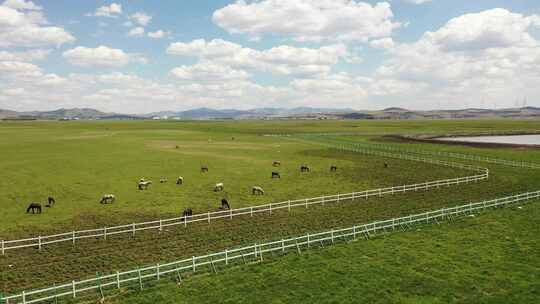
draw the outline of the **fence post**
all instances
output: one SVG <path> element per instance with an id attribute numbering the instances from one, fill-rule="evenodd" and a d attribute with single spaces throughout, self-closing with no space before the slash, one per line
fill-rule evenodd
<path id="1" fill-rule="evenodd" d="M 120 274 L 118 270 L 116 273 L 117 284 L 117 288 L 120 289 Z"/>
<path id="2" fill-rule="evenodd" d="M 41 250 L 41 236 L 38 236 L 38 250 Z"/>
<path id="3" fill-rule="evenodd" d="M 24 290 L 22 293 L 22 298 L 23 304 L 26 304 L 26 295 Z"/>
<path id="4" fill-rule="evenodd" d="M 75 235 L 75 231 L 72 231 L 72 246 L 75 246 L 75 239 L 76 241 Z"/>
<path id="5" fill-rule="evenodd" d="M 306 197 L 305 202 L 305 207 L 307 210 L 308 206 L 308 200 Z"/>
<path id="6" fill-rule="evenodd" d="M 228 249 L 225 249 L 225 264 L 228 265 Z"/>
<path id="7" fill-rule="evenodd" d="M 251 206 L 250 209 L 250 216 L 253 217 L 253 206 Z"/>
<path id="8" fill-rule="evenodd" d="M 210 222 L 210 213 L 208 210 L 207 215 L 207 220 L 209 224 Z"/>
<path id="9" fill-rule="evenodd" d="M 357 238 L 356 237 L 356 225 L 354 225 L 353 228 L 353 239 Z"/>
<path id="10" fill-rule="evenodd" d="M 103 228 L 104 234 L 104 240 L 108 239 L 107 238 L 107 228 L 105 227 Z"/>
<path id="11" fill-rule="evenodd" d="M 1 240 L 1 247 L 2 255 L 6 254 L 5 253 L 5 241 L 3 240 Z"/>
<path id="12" fill-rule="evenodd" d="M 288 201 L 288 209 L 289 213 L 291 209 L 291 203 L 289 199 Z"/>
<path id="13" fill-rule="evenodd" d="M 331 242 L 334 243 L 334 231 L 332 228 L 331 233 Z"/>
<path id="14" fill-rule="evenodd" d="M 141 273 L 140 266 L 138 269 L 138 274 L 139 284 L 140 290 L 143 290 L 142 278 Z"/>
<path id="15" fill-rule="evenodd" d="M 309 249 L 310 247 L 310 236 L 308 232 L 307 234 L 307 243 Z"/>
<path id="16" fill-rule="evenodd" d="M 272 213 L 272 203 L 270 203 L 269 206 L 269 211 L 271 215 Z"/>
<path id="17" fill-rule="evenodd" d="M 73 280 L 72 283 L 72 292 L 73 298 L 76 298 L 76 289 L 75 280 Z"/>
<path id="18" fill-rule="evenodd" d="M 232 221 L 233 214 L 233 210 L 231 209 L 229 209 L 230 214 L 230 218 Z"/>
<path id="19" fill-rule="evenodd" d="M 160 279 L 160 266 L 158 262 L 156 265 L 156 275 L 158 282 Z"/>
<path id="20" fill-rule="evenodd" d="M 132 237 L 136 236 L 135 235 L 135 231 L 136 231 L 135 227 L 135 223 L 133 223 L 132 226 Z"/>
<path id="21" fill-rule="evenodd" d="M 192 256 L 192 267 L 194 273 L 196 269 L 195 260 L 195 256 Z"/>
<path id="22" fill-rule="evenodd" d="M 285 250 L 285 246 L 283 238 L 281 244 L 282 242 L 282 251 L 284 254 Z"/>
<path id="23" fill-rule="evenodd" d="M 162 230 L 162 220 L 160 217 L 159 222 L 159 232 L 163 231 Z"/>

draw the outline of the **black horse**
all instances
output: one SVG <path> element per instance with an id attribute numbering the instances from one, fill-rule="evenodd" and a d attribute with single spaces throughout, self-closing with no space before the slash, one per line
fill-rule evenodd
<path id="1" fill-rule="evenodd" d="M 191 208 L 185 208 L 183 212 L 181 221 L 187 220 L 185 219 L 189 216 L 192 216 L 193 214 L 193 212 Z"/>
<path id="2" fill-rule="evenodd" d="M 221 208 L 219 209 L 230 209 L 230 206 L 227 200 L 225 198 L 221 200 Z"/>
<path id="3" fill-rule="evenodd" d="M 337 166 L 333 165 L 331 165 L 330 170 L 332 172 L 336 172 L 337 170 Z"/>
<path id="4" fill-rule="evenodd" d="M 208 167 L 206 166 L 201 166 L 201 173 L 209 172 L 208 171 Z"/>
<path id="5" fill-rule="evenodd" d="M 388 163 L 384 163 L 384 168 L 388 168 Z"/>
<path id="6" fill-rule="evenodd" d="M 310 172 L 310 168 L 308 166 L 304 165 L 302 165 L 300 169 L 302 173 L 303 172 Z"/>
<path id="7" fill-rule="evenodd" d="M 278 172 L 272 172 L 271 177 L 272 178 L 280 178 L 280 173 Z"/>
<path id="8" fill-rule="evenodd" d="M 29 213 L 31 210 L 33 214 L 37 211 L 37 213 L 41 213 L 42 211 L 42 207 L 40 203 L 30 203 L 26 211 L 26 213 Z"/>
<path id="9" fill-rule="evenodd" d="M 48 199 L 48 205 L 47 203 L 46 207 L 52 207 L 55 203 L 55 199 L 53 197 L 49 196 Z"/>

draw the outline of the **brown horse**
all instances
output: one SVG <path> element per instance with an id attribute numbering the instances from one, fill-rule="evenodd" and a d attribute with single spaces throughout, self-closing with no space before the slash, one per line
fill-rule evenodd
<path id="1" fill-rule="evenodd" d="M 273 161 L 273 166 L 276 167 L 280 166 L 281 164 L 281 162 L 279 161 Z"/>
<path id="2" fill-rule="evenodd" d="M 37 213 L 41 213 L 42 211 L 42 207 L 40 203 L 30 203 L 26 211 L 26 213 L 29 213 L 31 210 L 33 215 L 37 210 Z"/>
<path id="3" fill-rule="evenodd" d="M 272 172 L 271 176 L 272 180 L 274 178 L 280 178 L 280 173 L 278 172 Z"/>
<path id="4" fill-rule="evenodd" d="M 55 199 L 53 197 L 49 196 L 48 199 L 48 205 L 47 203 L 46 207 L 52 207 L 55 203 Z"/>
<path id="5" fill-rule="evenodd" d="M 337 166 L 333 165 L 331 165 L 330 170 L 332 172 L 336 172 L 337 170 Z"/>
<path id="6" fill-rule="evenodd" d="M 185 221 L 188 216 L 192 216 L 193 214 L 193 212 L 191 208 L 185 208 L 183 212 L 181 221 Z"/>
<path id="7" fill-rule="evenodd" d="M 303 172 L 310 172 L 310 168 L 306 165 L 302 165 L 300 169 L 302 173 Z"/>
<path id="8" fill-rule="evenodd" d="M 221 201 L 221 208 L 219 209 L 231 209 L 230 206 L 229 202 L 224 198 Z"/>
<path id="9" fill-rule="evenodd" d="M 209 171 L 208 166 L 201 166 L 201 173 L 205 173 Z"/>

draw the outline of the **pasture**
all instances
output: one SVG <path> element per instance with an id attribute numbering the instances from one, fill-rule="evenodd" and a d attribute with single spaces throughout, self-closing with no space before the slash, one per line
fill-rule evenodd
<path id="1" fill-rule="evenodd" d="M 474 154 L 540 163 L 539 150 L 532 148 L 489 148 L 398 142 L 384 136 L 390 134 L 476 133 L 490 131 L 536 131 L 540 129 L 539 121 L 406 121 L 264 122 L 260 121 L 220 122 L 115 122 L 93 121 L 87 122 L 0 122 L 0 147 L 2 154 L 0 165 L 0 206 L 2 213 L 0 224 L 0 239 L 10 239 L 82 229 L 109 226 L 181 215 L 184 208 L 192 208 L 195 214 L 218 210 L 224 197 L 235 208 L 330 194 L 344 193 L 470 175 L 470 171 L 398 159 L 335 150 L 318 144 L 336 142 L 385 143 L 400 147 Z M 147 231 L 134 237 L 120 236 L 105 240 L 88 240 L 73 247 L 69 244 L 52 245 L 41 250 L 27 248 L 0 258 L 2 272 L 0 290 L 9 293 L 92 276 L 97 272 L 108 273 L 158 262 L 165 262 L 249 243 L 350 225 L 522 192 L 540 189 L 540 171 L 469 161 L 460 162 L 490 168 L 490 180 L 475 183 L 311 208 L 304 210 L 282 211 L 245 218 L 168 229 L 162 233 Z M 293 138 L 262 136 L 269 133 L 304 134 L 334 132 L 355 134 L 326 136 L 305 140 Z M 44 206 L 49 195 L 57 199 L 54 207 L 44 208 L 41 214 L 25 214 L 29 202 L 41 202 Z M 522 221 L 538 222 L 537 213 L 532 213 L 524 219 L 504 222 L 511 232 Z M 239 278 L 245 271 L 256 277 L 263 265 L 251 270 L 236 270 L 226 276 Z M 195 275 L 186 290 L 201 288 L 209 280 L 221 280 L 202 278 L 199 284 Z M 275 271 L 300 258 L 290 257 L 265 271 Z M 102 195 L 112 193 L 117 199 L 113 204 L 99 204 Z M 154 181 L 147 190 L 137 190 L 137 183 L 141 178 Z M 336 257 L 336 264 L 349 260 L 354 250 L 339 247 L 349 253 Z M 262 186 L 265 195 L 252 195 L 252 186 Z M 523 232 L 523 239 L 534 249 L 539 246 L 528 241 L 532 234 Z M 381 250 L 390 250 L 392 241 L 385 240 Z M 448 245 L 455 249 L 463 244 L 453 239 Z M 213 191 L 216 183 L 224 183 L 223 191 Z M 311 172 L 300 173 L 301 165 L 309 165 Z M 405 255 L 414 255 L 413 248 L 404 246 Z M 281 178 L 271 179 L 272 171 L 279 171 Z M 496 234 L 478 235 L 489 241 Z M 173 298 L 177 292 L 168 287 L 167 293 Z M 182 185 L 175 184 L 178 176 L 185 178 Z M 200 166 L 208 166 L 208 173 L 201 173 Z M 278 168 L 272 165 L 275 160 L 282 162 Z M 332 164 L 337 167 L 336 173 L 329 170 Z M 484 248 L 478 255 L 490 255 Z M 310 276 L 300 269 L 298 276 Z M 166 183 L 159 183 L 161 177 L 168 178 Z M 466 287 L 456 284 L 457 292 Z M 466 231 L 468 223 L 459 223 Z M 443 230 L 451 230 L 453 224 L 449 224 Z M 364 242 L 354 246 L 371 246 Z"/>

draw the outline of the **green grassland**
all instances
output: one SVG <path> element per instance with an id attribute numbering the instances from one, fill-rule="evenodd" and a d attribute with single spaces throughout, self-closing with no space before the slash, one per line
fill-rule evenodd
<path id="1" fill-rule="evenodd" d="M 307 133 L 352 132 L 358 135 L 328 136 L 318 140 L 329 142 L 337 141 L 383 143 L 414 149 L 467 153 L 540 163 L 540 155 L 535 148 L 475 148 L 462 146 L 395 142 L 383 135 L 408 134 L 528 130 L 532 132 L 540 130 L 540 121 L 499 121 L 307 121 L 159 122 L 0 122 L 0 184 L 2 219 L 0 223 L 0 240 L 75 229 L 102 227 L 179 215 L 184 208 L 190 207 L 197 213 L 216 210 L 222 197 L 227 197 L 234 208 L 292 199 L 341 193 L 469 175 L 468 171 L 403 160 L 385 158 L 329 149 L 314 142 L 261 135 L 269 133 Z M 491 176 L 488 181 L 464 185 L 343 203 L 255 216 L 168 229 L 160 234 L 150 230 L 134 236 L 116 236 L 107 240 L 86 240 L 72 248 L 71 244 L 48 245 L 40 252 L 33 248 L 13 252 L 0 259 L 0 290 L 9 293 L 92 276 L 97 272 L 105 273 L 174 260 L 232 247 L 304 233 L 324 230 L 522 192 L 540 189 L 540 171 L 467 161 L 458 161 L 490 168 Z M 264 297 L 264 302 L 294 302 L 303 295 L 318 294 L 322 302 L 343 302 L 368 292 L 369 282 L 389 295 L 380 299 L 433 303 L 452 301 L 469 302 L 475 293 L 463 289 L 469 276 L 487 268 L 488 264 L 480 264 L 452 277 L 454 283 L 444 291 L 436 284 L 412 291 L 420 294 L 431 287 L 442 290 L 432 298 L 413 298 L 405 291 L 410 283 L 398 281 L 400 266 L 392 262 L 388 279 L 380 270 L 364 271 L 370 265 L 384 266 L 389 260 L 394 237 L 316 252 L 316 262 L 300 257 L 288 257 L 267 267 L 239 269 L 214 277 L 194 278 L 180 288 L 171 285 L 148 294 L 146 300 L 158 295 L 183 298 L 186 291 L 191 294 L 190 302 L 206 300 L 195 296 L 194 290 L 210 284 L 224 284 L 218 280 L 236 281 L 252 277 L 255 288 L 270 284 L 269 295 L 288 284 L 278 278 L 281 267 L 292 268 L 291 264 L 298 261 L 298 284 L 308 288 L 305 292 L 283 293 L 283 298 L 273 299 L 260 294 L 245 292 L 246 296 Z M 465 259 L 457 254 L 461 240 L 451 233 L 453 224 L 440 229 L 422 230 L 422 238 L 436 237 L 448 239 L 449 245 L 424 257 L 440 268 L 443 261 L 465 265 Z M 346 281 L 336 287 L 343 295 L 324 298 L 323 282 L 316 280 L 309 287 L 307 281 L 320 270 L 314 265 L 333 254 L 338 255 L 331 264 L 344 269 L 328 276 Z M 539 223 L 538 211 L 503 222 L 504 215 L 489 215 L 488 224 L 501 220 L 500 229 L 523 231 L 523 240 L 539 253 L 538 243 L 527 228 Z M 44 201 L 49 194 L 57 198 L 57 205 L 38 215 L 25 214 L 26 205 L 32 201 Z M 418 239 L 419 235 L 396 236 L 396 248 L 401 248 L 403 257 L 416 257 L 413 246 L 404 245 Z M 233 302 L 242 296 L 241 285 L 229 286 L 228 292 L 220 285 L 208 298 L 220 303 L 218 296 L 222 291 Z M 389 254 L 379 261 L 374 255 L 370 263 L 364 263 L 360 247 L 368 253 L 377 248 Z M 350 263 L 360 274 L 351 278 L 372 278 L 366 285 L 353 285 L 346 270 Z M 496 234 L 472 229 L 479 241 L 498 244 Z M 113 193 L 119 198 L 115 204 L 99 205 L 99 199 L 105 193 Z M 136 190 L 136 182 L 142 177 L 153 180 L 154 184 L 146 191 Z M 254 197 L 249 191 L 253 185 L 263 186 L 266 196 Z M 474 224 L 484 223 L 482 217 L 477 220 L 458 224 L 465 232 Z M 225 192 L 216 193 L 211 190 L 216 182 L 225 182 Z M 304 175 L 298 171 L 301 164 L 309 164 L 314 171 Z M 476 254 L 490 256 L 488 244 L 477 248 Z M 279 180 L 270 178 L 270 172 L 278 170 L 283 177 Z M 184 176 L 185 184 L 179 187 L 174 182 L 178 175 Z M 198 170 L 202 164 L 210 166 L 210 173 L 202 174 Z M 332 163 L 340 167 L 336 174 L 327 170 Z M 525 277 L 515 274 L 518 284 L 526 284 Z M 281 168 L 272 167 L 272 160 L 281 160 Z M 444 256 L 446 249 L 456 253 L 451 259 Z M 127 299 L 133 303 L 145 300 L 142 296 Z M 158 182 L 163 175 L 170 181 L 164 185 Z M 513 265 L 499 260 L 500 269 Z M 523 263 L 538 263 L 538 255 Z M 452 292 L 461 293 L 462 297 L 448 298 Z M 403 265 L 404 276 L 414 278 Z M 379 280 L 389 283 L 386 287 L 377 286 Z M 486 282 L 488 290 L 497 286 Z M 257 278 L 263 272 L 268 279 Z M 385 162 L 391 166 L 383 168 Z"/>

